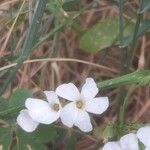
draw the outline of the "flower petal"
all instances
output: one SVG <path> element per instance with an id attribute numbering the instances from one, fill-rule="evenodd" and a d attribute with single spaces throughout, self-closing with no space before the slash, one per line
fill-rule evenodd
<path id="1" fill-rule="evenodd" d="M 24 109 L 20 111 L 20 113 L 17 118 L 17 122 L 20 127 L 27 132 L 32 132 L 36 129 L 39 124 L 40 123 L 38 123 L 34 121 L 33 120 L 30 116 L 29 117 L 28 110 L 26 109 Z"/>
<path id="2" fill-rule="evenodd" d="M 120 146 L 119 142 L 110 142 L 106 143 L 103 147 L 102 150 L 122 150 Z"/>
<path id="3" fill-rule="evenodd" d="M 72 102 L 68 104 L 63 107 L 61 113 L 60 117 L 63 124 L 69 127 L 72 127 L 74 124 L 77 114 L 77 110 L 76 106 L 74 102 Z"/>
<path id="4" fill-rule="evenodd" d="M 75 121 L 75 126 L 76 126 L 81 130 L 84 132 L 90 132 L 93 128 L 91 123 L 90 118 L 87 112 L 80 109 L 78 109 L 78 113 Z"/>
<path id="5" fill-rule="evenodd" d="M 49 103 L 51 104 L 55 103 L 59 103 L 59 99 L 57 95 L 54 91 L 44 91 L 45 94 Z"/>
<path id="6" fill-rule="evenodd" d="M 88 112 L 96 114 L 101 114 L 105 111 L 106 111 L 109 105 L 108 97 L 98 97 L 96 98 L 95 98 L 91 100 L 87 100 L 85 104 L 85 108 Z"/>
<path id="7" fill-rule="evenodd" d="M 149 145 L 145 147 L 145 150 L 150 150 L 150 142 Z"/>
<path id="8" fill-rule="evenodd" d="M 27 108 L 29 112 L 29 114 L 33 120 L 37 121 L 37 122 L 45 124 L 49 124 L 55 121 L 59 118 L 60 113 L 53 110 L 50 106 L 48 102 L 38 99 L 30 98 L 28 98 L 25 103 L 25 105 Z"/>
<path id="9" fill-rule="evenodd" d="M 139 150 L 138 146 L 139 148 L 138 143 L 138 139 L 136 135 L 136 134 L 131 133 L 126 135 L 123 136 L 123 138 L 122 136 L 120 140 L 121 148 L 127 150 Z"/>
<path id="10" fill-rule="evenodd" d="M 137 136 L 142 143 L 146 146 L 149 146 L 150 148 L 150 126 L 146 127 L 144 127 L 140 128 L 137 132 Z"/>
<path id="11" fill-rule="evenodd" d="M 84 85 L 83 86 L 81 92 L 81 94 L 85 99 L 89 99 L 93 98 L 97 95 L 98 91 L 97 85 L 96 85 L 95 81 L 91 78 L 87 78 Z"/>
<path id="12" fill-rule="evenodd" d="M 57 87 L 56 90 L 56 94 L 59 95 L 59 96 L 71 101 L 74 101 L 80 99 L 80 94 L 76 86 L 72 83 L 67 83 L 69 84 L 63 84 Z"/>

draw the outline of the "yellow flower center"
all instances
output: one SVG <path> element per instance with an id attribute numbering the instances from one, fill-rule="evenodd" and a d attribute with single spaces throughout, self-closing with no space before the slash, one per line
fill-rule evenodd
<path id="1" fill-rule="evenodd" d="M 60 108 L 59 105 L 60 104 L 54 103 L 56 104 L 53 104 L 52 108 L 53 110 L 58 112 Z"/>
<path id="2" fill-rule="evenodd" d="M 76 100 L 76 107 L 80 109 L 82 108 L 84 104 L 82 100 L 78 100 L 77 102 Z"/>

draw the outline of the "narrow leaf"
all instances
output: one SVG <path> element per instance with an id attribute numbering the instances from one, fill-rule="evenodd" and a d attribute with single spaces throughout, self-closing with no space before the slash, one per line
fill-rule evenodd
<path id="1" fill-rule="evenodd" d="M 143 86 L 142 82 L 146 81 L 143 79 L 150 77 L 150 70 L 146 70 L 144 71 L 139 71 L 135 72 L 125 75 L 124 75 L 120 77 L 116 77 L 116 78 L 101 82 L 97 84 L 98 88 L 102 89 L 111 88 L 118 87 L 123 85 L 132 84 L 142 84 Z"/>

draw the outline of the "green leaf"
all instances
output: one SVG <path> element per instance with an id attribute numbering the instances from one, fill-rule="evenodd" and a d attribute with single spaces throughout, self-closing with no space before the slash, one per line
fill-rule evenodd
<path id="1" fill-rule="evenodd" d="M 36 142 L 40 142 L 45 143 L 50 141 L 51 140 L 55 139 L 57 137 L 57 133 L 56 128 L 50 125 L 40 125 L 35 132 L 34 132 L 30 134 L 27 134 L 32 137 L 34 141 L 35 140 Z"/>
<path id="2" fill-rule="evenodd" d="M 54 1 L 48 0 L 46 7 L 47 10 L 51 12 L 56 12 L 56 10 L 60 10 L 61 9 L 64 2 L 61 0 L 56 0 Z"/>
<path id="3" fill-rule="evenodd" d="M 23 131 L 20 129 L 18 129 L 16 133 L 18 142 L 17 144 L 18 150 L 25 150 L 27 149 L 27 145 L 33 150 L 38 150 L 36 149 L 45 150 L 47 149 L 45 145 L 43 144 L 49 142 L 50 140 L 54 140 L 57 136 L 57 133 L 54 127 L 53 126 L 49 126 L 41 125 L 37 128 L 37 130 L 32 133 L 27 133 Z"/>
<path id="4" fill-rule="evenodd" d="M 8 105 L 8 100 L 2 97 L 0 97 L 0 111 L 3 111 L 7 109 Z"/>
<path id="5" fill-rule="evenodd" d="M 0 110 L 0 117 L 4 117 L 5 115 L 5 117 L 13 114 L 21 110 L 24 106 L 25 100 L 30 97 L 32 96 L 31 92 L 26 90 L 21 89 L 17 89 L 12 95 L 9 100 L 8 107 L 2 110 Z M 3 101 L 2 103 L 4 103 Z"/>
<path id="6" fill-rule="evenodd" d="M 62 8 L 66 11 L 77 11 L 78 10 L 80 5 L 79 6 L 80 2 L 79 0 L 64 0 L 64 5 L 63 3 Z"/>
<path id="7" fill-rule="evenodd" d="M 79 133 L 72 133 L 72 134 L 69 138 L 67 142 L 67 145 L 66 150 L 75 150 L 76 149 L 76 145 L 75 147 L 77 140 L 78 142 L 78 139 L 82 137 L 82 136 L 84 136 Z"/>
<path id="8" fill-rule="evenodd" d="M 40 143 L 38 143 L 34 141 L 29 137 L 25 135 L 22 131 L 18 131 L 16 134 L 17 138 L 17 148 L 15 149 L 20 150 L 27 150 L 29 148 L 32 150 L 38 150 L 36 149 L 46 150 L 46 149 L 45 145 L 44 145 Z"/>
<path id="9" fill-rule="evenodd" d="M 9 107 L 23 106 L 25 102 L 26 99 L 30 97 L 32 97 L 32 95 L 31 91 L 30 91 L 23 89 L 17 89 L 17 91 L 16 89 L 10 98 L 9 101 Z"/>
<path id="10" fill-rule="evenodd" d="M 148 124 L 139 123 L 135 122 L 137 123 L 132 123 L 126 124 L 125 129 L 124 127 L 124 132 L 125 134 L 130 132 L 134 130 L 135 131 L 137 131 L 139 128 L 143 127 L 150 126 L 150 124 L 146 123 Z"/>
<path id="11" fill-rule="evenodd" d="M 102 139 L 109 140 L 110 139 L 114 139 L 112 138 L 116 137 L 117 129 L 117 125 L 113 123 L 111 124 L 110 124 L 105 128 L 98 127 L 94 130 L 94 134 L 97 138 L 101 140 Z"/>
<path id="12" fill-rule="evenodd" d="M 139 144 L 139 150 L 145 150 L 145 147 L 143 143 L 139 141 L 138 146 Z"/>
<path id="13" fill-rule="evenodd" d="M 0 128 L 0 146 L 4 147 L 3 148 L 3 150 L 7 150 L 11 148 L 10 147 L 12 139 L 12 132 L 10 128 Z"/>
<path id="14" fill-rule="evenodd" d="M 145 78 L 148 79 L 150 79 L 150 70 L 146 70 L 144 71 L 138 71 L 125 75 L 118 77 L 105 81 L 101 82 L 97 84 L 98 88 L 102 89 L 111 88 L 118 87 L 123 85 L 132 84 L 139 84 L 144 85 L 144 83 L 146 84 L 149 82 L 145 82 Z"/>
<path id="15" fill-rule="evenodd" d="M 138 30 L 138 35 L 139 37 L 144 35 L 145 33 L 150 32 L 150 20 L 143 20 L 140 25 L 139 32 Z"/>
<path id="16" fill-rule="evenodd" d="M 80 46 L 83 50 L 87 52 L 92 53 L 98 52 L 98 51 L 108 47 L 111 46 L 116 39 L 118 35 L 118 27 L 119 27 L 118 23 L 118 19 L 113 19 L 115 18 L 107 20 L 100 22 L 92 27 L 91 29 L 87 30 L 87 32 L 81 37 L 80 42 Z"/>
<path id="17" fill-rule="evenodd" d="M 20 13 L 18 17 L 13 30 L 15 30 L 16 31 L 20 25 L 24 22 L 26 15 L 26 13 Z M 10 20 L 10 21 L 5 24 L 10 28 L 14 22 L 15 19 L 17 15 L 15 16 L 14 17 L 14 18 Z"/>
<path id="18" fill-rule="evenodd" d="M 150 32 L 150 20 L 143 20 L 140 25 L 137 36 L 138 38 L 149 32 Z M 129 29 L 130 34 L 126 35 L 124 38 L 123 43 L 123 47 L 126 47 L 130 45 L 133 39 L 133 36 L 132 31 L 135 30 L 131 27 L 130 31 Z"/>
<path id="19" fill-rule="evenodd" d="M 144 11 L 150 10 L 150 1 L 148 0 L 143 0 L 143 5 L 142 6 L 141 13 L 146 12 Z"/>

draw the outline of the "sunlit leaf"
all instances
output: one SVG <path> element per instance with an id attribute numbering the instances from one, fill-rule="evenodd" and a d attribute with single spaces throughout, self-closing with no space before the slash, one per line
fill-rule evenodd
<path id="1" fill-rule="evenodd" d="M 118 35 L 118 20 L 114 18 L 115 19 L 104 20 L 106 21 L 100 22 L 92 27 L 91 29 L 87 30 L 87 32 L 81 37 L 80 42 L 80 47 L 85 51 L 90 53 L 94 53 L 107 47 L 111 46 L 116 39 Z"/>

